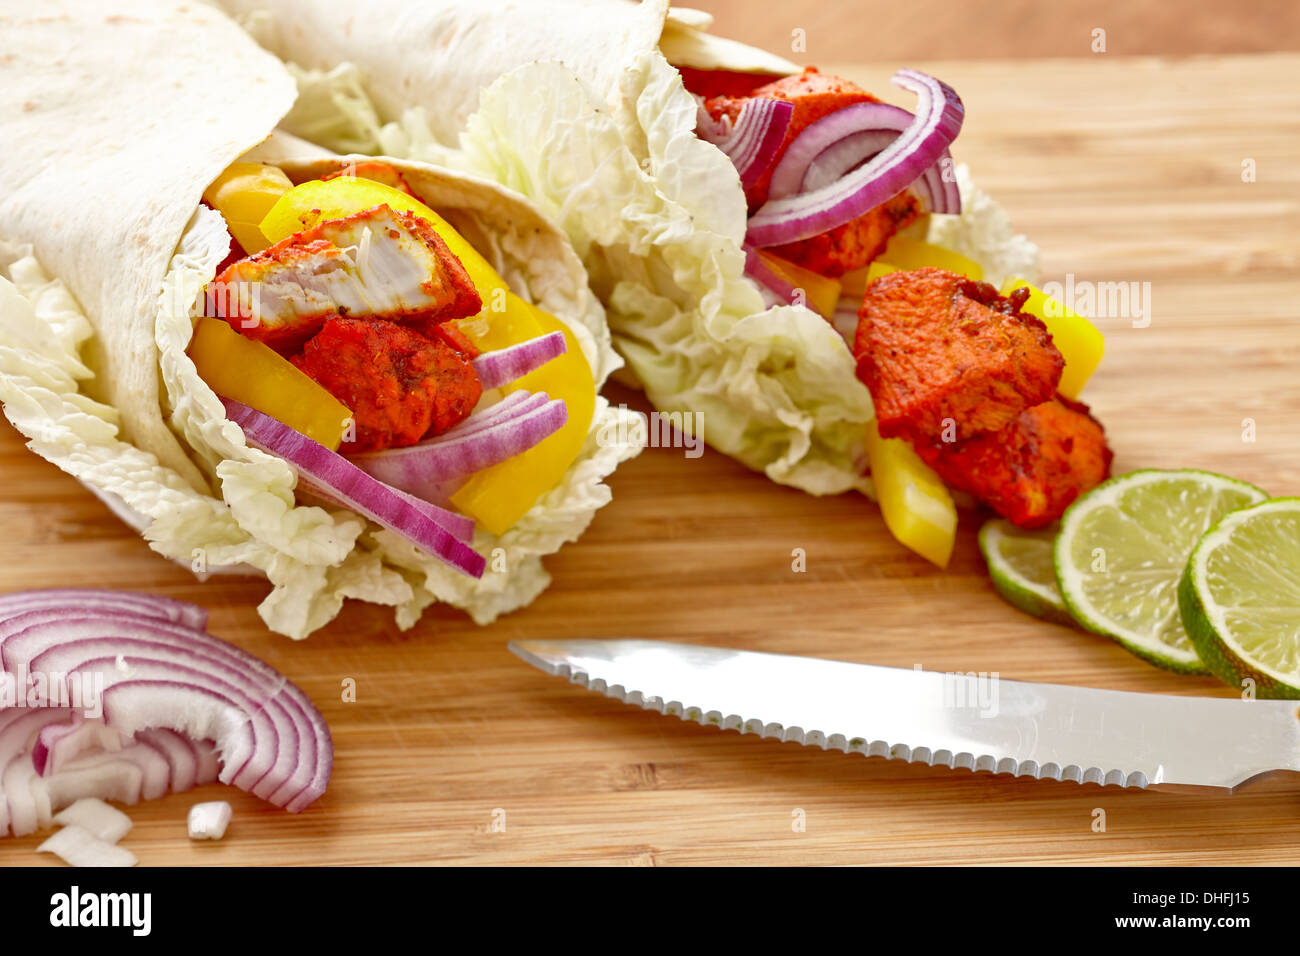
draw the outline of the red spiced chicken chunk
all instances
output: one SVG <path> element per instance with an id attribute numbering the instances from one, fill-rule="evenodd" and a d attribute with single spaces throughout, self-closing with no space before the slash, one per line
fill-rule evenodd
<path id="1" fill-rule="evenodd" d="M 1025 409 L 1053 398 L 1063 370 L 1063 360 L 1041 320 L 1023 313 L 990 286 L 935 267 L 884 275 L 869 285 L 861 307 L 854 347 L 861 378 L 873 395 L 880 434 L 885 437 L 904 437 L 919 445 L 1001 429 L 1016 419 Z"/>
<path id="2" fill-rule="evenodd" d="M 473 315 L 481 309 L 481 300 L 466 270 L 431 227 L 418 217 L 381 205 L 341 219 L 325 221 L 226 268 L 215 280 L 227 288 L 256 289 L 244 318 L 222 315 L 244 334 L 283 351 L 293 351 L 319 330 L 329 316 L 366 316 L 376 320 L 436 322 Z"/>
<path id="3" fill-rule="evenodd" d="M 1006 428 L 950 444 L 917 446 L 918 453 L 951 487 L 968 492 L 1014 524 L 1027 528 L 1043 527 L 1055 521 L 1078 496 L 1108 478 L 1113 455 L 1106 442 L 1103 428 L 1084 404 L 1060 397 L 1025 410 Z"/>
<path id="4" fill-rule="evenodd" d="M 336 317 L 329 319 L 292 362 L 354 411 L 355 441 L 345 441 L 339 450 L 345 454 L 412 445 L 428 435 L 439 434 L 467 417 L 481 397 L 481 383 L 469 359 L 441 340 L 432 340 L 411 329 L 395 323 Z"/>
<path id="5" fill-rule="evenodd" d="M 895 233 L 911 224 L 921 212 L 920 202 L 912 191 L 905 190 L 879 206 L 825 233 L 801 241 L 772 247 L 769 252 L 822 275 L 837 278 L 848 272 L 865 267 L 879 255 Z M 773 170 L 795 138 L 810 125 L 845 107 L 864 102 L 878 102 L 877 98 L 852 82 L 810 68 L 802 74 L 783 78 L 759 87 L 746 96 L 717 96 L 707 100 L 704 106 L 715 121 L 726 115 L 734 123 L 749 98 L 771 98 L 793 103 L 794 109 L 789 128 L 772 167 L 759 176 L 746 194 L 751 213 L 766 203 Z"/>

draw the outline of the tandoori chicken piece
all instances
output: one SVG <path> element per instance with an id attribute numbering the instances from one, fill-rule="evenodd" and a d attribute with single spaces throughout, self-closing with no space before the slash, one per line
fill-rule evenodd
<path id="1" fill-rule="evenodd" d="M 291 362 L 353 411 L 356 438 L 342 442 L 339 450 L 345 454 L 411 445 L 429 435 L 442 433 L 468 416 L 481 396 L 481 383 L 469 359 L 442 341 L 433 341 L 407 327 L 391 322 L 336 317 L 328 319 Z"/>
<path id="2" fill-rule="evenodd" d="M 771 74 L 757 74 L 731 71 L 698 69 L 687 67 L 677 67 L 684 85 L 689 92 L 707 99 L 721 96 L 742 97 L 748 95 L 757 88 L 773 81 Z"/>
<path id="3" fill-rule="evenodd" d="M 991 285 L 934 267 L 883 275 L 867 286 L 854 342 L 859 379 L 866 384 L 874 400 L 880 435 L 905 438 L 917 445 L 964 439 L 1005 428 L 1027 409 L 1054 397 L 1065 365 L 1042 320 L 1019 311 L 1025 295 L 1003 298 Z"/>
<path id="4" fill-rule="evenodd" d="M 861 215 L 827 232 L 792 243 L 770 247 L 768 251 L 821 275 L 836 278 L 867 266 L 881 254 L 895 234 L 913 223 L 924 212 L 920 199 L 909 188 Z"/>
<path id="5" fill-rule="evenodd" d="M 356 163 L 349 163 L 338 170 L 320 177 L 324 181 L 350 176 L 382 183 L 414 197 L 413 193 L 405 179 L 397 169 L 390 164 L 375 159 Z"/>
<path id="6" fill-rule="evenodd" d="M 215 301 L 226 304 L 213 312 L 247 336 L 286 352 L 294 351 L 332 316 L 361 316 L 390 321 L 440 322 L 477 314 L 482 302 L 465 268 L 428 223 L 411 214 L 381 205 L 343 218 L 321 222 L 223 270 L 208 288 L 208 310 Z"/>
<path id="7" fill-rule="evenodd" d="M 440 323 L 430 323 L 426 325 L 414 324 L 412 328 L 431 339 L 442 342 L 470 360 L 477 358 L 481 353 L 466 333 L 461 330 L 455 322 L 448 321 Z"/>
<path id="8" fill-rule="evenodd" d="M 1057 520 L 1076 498 L 1108 478 L 1113 455 L 1106 442 L 1102 425 L 1090 415 L 1087 406 L 1060 396 L 1025 410 L 1007 427 L 951 444 L 916 445 L 919 456 L 950 486 L 969 493 L 1014 524 L 1026 528 L 1040 528 Z"/>
<path id="9" fill-rule="evenodd" d="M 772 253 L 825 276 L 836 278 L 870 264 L 896 232 L 910 225 L 923 211 L 921 202 L 911 190 L 906 190 L 879 206 L 825 233 L 797 242 L 770 248 Z M 772 170 L 798 134 L 815 122 L 847 106 L 865 102 L 879 102 L 876 97 L 851 82 L 809 67 L 803 74 L 782 78 L 759 87 L 747 96 L 717 96 L 706 100 L 705 107 L 715 121 L 726 115 L 734 123 L 748 98 L 763 97 L 783 100 L 794 104 L 794 112 L 784 140 L 771 168 L 760 176 L 746 194 L 751 213 L 767 202 Z"/>

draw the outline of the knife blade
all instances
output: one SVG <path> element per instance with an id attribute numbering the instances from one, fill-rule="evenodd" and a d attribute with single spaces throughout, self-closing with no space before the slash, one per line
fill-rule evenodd
<path id="1" fill-rule="evenodd" d="M 542 670 L 635 705 L 686 720 L 832 750 L 979 771 L 1130 787 L 1236 788 L 1254 778 L 1279 770 L 1300 770 L 1300 718 L 1295 701 L 1185 697 L 1005 680 L 996 673 L 943 673 L 649 640 L 525 640 L 509 643 L 510 651 Z"/>

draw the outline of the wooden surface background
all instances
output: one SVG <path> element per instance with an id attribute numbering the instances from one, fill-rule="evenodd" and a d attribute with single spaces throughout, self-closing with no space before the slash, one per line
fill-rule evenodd
<path id="1" fill-rule="evenodd" d="M 712 32 L 786 55 L 800 63 L 873 62 L 883 59 L 925 60 L 950 59 L 1029 59 L 1090 56 L 1098 30 L 1103 31 L 1107 53 L 1120 56 L 1300 51 L 1300 5 L 1291 0 L 1249 0 L 1243 3 L 1225 3 L 1220 0 L 903 0 L 783 0 L 779 3 L 758 3 L 753 0 L 688 0 L 681 4 L 713 14 Z"/>
<path id="2" fill-rule="evenodd" d="M 548 562 L 556 583 L 531 607 L 479 630 L 456 612 L 432 610 L 415 630 L 400 634 L 384 609 L 350 605 L 333 625 L 301 644 L 266 632 L 254 610 L 268 586 L 253 579 L 218 579 L 204 585 L 155 555 L 73 480 L 26 451 L 9 426 L 0 427 L 0 590 L 74 584 L 155 590 L 210 606 L 213 631 L 281 667 L 319 703 L 334 733 L 337 756 L 330 792 L 298 817 L 217 785 L 131 809 L 137 827 L 123 842 L 147 864 L 501 863 L 1171 863 L 1300 863 L 1300 777 L 1267 780 L 1235 794 L 1148 792 L 1030 781 L 833 754 L 688 724 L 604 699 L 529 668 L 504 649 L 519 636 L 651 637 L 939 670 L 994 671 L 1006 677 L 1175 694 L 1232 694 L 1215 681 L 1164 674 L 1103 639 L 1029 619 L 1002 603 L 991 589 L 974 541 L 979 516 L 966 514 L 952 567 L 941 573 L 893 543 L 870 502 L 854 495 L 819 500 L 775 486 L 711 451 L 692 461 L 673 449 L 651 450 L 613 476 L 614 498 L 582 540 Z M 1151 282 L 1152 322 L 1139 330 L 1126 318 L 1100 318 L 1109 353 L 1085 395 L 1109 429 L 1119 471 L 1145 466 L 1197 466 L 1229 472 L 1280 494 L 1300 494 L 1300 55 L 1164 60 L 1104 56 L 1066 60 L 917 62 L 961 91 L 969 116 L 956 153 L 1043 249 L 1044 279 Z M 233 802 L 236 817 L 224 842 L 194 845 L 185 838 L 185 811 L 196 800 L 219 798 Z M 0 840 L 0 864 L 34 864 L 39 836 Z M 868 67 L 825 63 L 883 94 L 893 62 Z M 807 572 L 792 572 L 791 549 L 806 549 Z M 341 702 L 341 682 L 356 679 L 357 702 Z M 1106 832 L 1093 832 L 1094 809 L 1106 811 Z M 1242 441 L 1245 418 L 1256 421 L 1256 441 Z M 1256 182 L 1242 182 L 1245 159 L 1255 160 Z M 804 833 L 791 827 L 797 810 L 807 817 Z"/>

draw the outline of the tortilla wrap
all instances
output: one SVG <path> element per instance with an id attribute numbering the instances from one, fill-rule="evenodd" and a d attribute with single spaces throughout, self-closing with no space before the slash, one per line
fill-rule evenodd
<path id="1" fill-rule="evenodd" d="M 744 276 L 745 199 L 734 167 L 722 152 L 696 136 L 697 108 L 676 67 L 776 74 L 798 73 L 802 67 L 781 57 L 709 34 L 710 16 L 690 9 L 669 10 L 667 0 L 433 0 L 380 0 L 349 10 L 323 0 L 220 0 L 261 43 L 291 64 L 302 94 L 286 125 L 301 135 L 336 147 L 429 159 L 502 182 L 532 199 L 565 230 L 579 252 L 608 313 L 614 344 L 655 406 L 698 431 L 708 444 L 779 482 L 819 494 L 872 489 L 863 472 L 863 435 L 873 407 L 844 338 L 824 318 L 801 306 L 768 307 L 759 288 Z M 929 238 L 980 262 L 992 283 L 1009 274 L 1037 278 L 1037 251 L 958 167 L 964 214 L 930 217 Z M 842 303 L 841 327 L 855 322 L 856 304 Z"/>
<path id="2" fill-rule="evenodd" d="M 296 505 L 294 471 L 282 460 L 249 447 L 187 355 L 199 295 L 231 248 L 223 218 L 199 202 L 206 185 L 242 154 L 280 162 L 293 179 L 310 178 L 349 161 L 285 136 L 268 137 L 295 100 L 294 81 L 284 68 L 215 9 L 175 0 L 58 0 L 39 9 L 6 0 L 0 6 L 0 75 L 7 146 L 0 154 L 0 400 L 10 421 L 29 439 L 29 447 L 88 485 L 120 513 L 137 517 L 152 548 L 201 572 L 238 568 L 264 573 L 274 587 L 258 610 L 272 629 L 301 638 L 333 618 L 346 596 L 392 605 L 405 628 L 435 599 L 466 609 L 480 624 L 529 602 L 550 582 L 540 558 L 576 538 L 611 495 L 601 479 L 640 448 L 639 420 L 599 398 L 586 444 L 562 481 L 499 538 L 478 529 L 473 545 L 492 559 L 482 579 L 468 578 L 351 511 Z M 415 161 L 397 161 L 412 190 L 461 230 L 517 293 L 555 315 L 574 331 L 599 385 L 620 363 L 579 260 L 562 233 L 531 204 L 497 184 Z"/>

